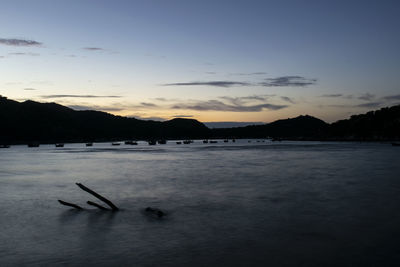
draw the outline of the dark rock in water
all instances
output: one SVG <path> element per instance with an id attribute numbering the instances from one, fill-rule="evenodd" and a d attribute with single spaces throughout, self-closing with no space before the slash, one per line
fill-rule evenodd
<path id="1" fill-rule="evenodd" d="M 150 215 L 156 216 L 156 217 L 160 218 L 166 215 L 164 212 L 159 209 L 150 207 L 147 207 L 145 210 L 146 213 Z"/>

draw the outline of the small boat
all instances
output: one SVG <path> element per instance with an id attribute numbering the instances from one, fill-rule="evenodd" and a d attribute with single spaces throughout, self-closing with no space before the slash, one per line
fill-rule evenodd
<path id="1" fill-rule="evenodd" d="M 232 139 L 232 142 L 236 142 L 236 140 L 234 139 Z"/>
<path id="2" fill-rule="evenodd" d="M 10 148 L 10 145 L 2 144 L 0 144 L 0 148 Z"/>
<path id="3" fill-rule="evenodd" d="M 39 147 L 40 144 L 35 142 L 31 143 L 28 143 L 28 147 Z"/>
<path id="4" fill-rule="evenodd" d="M 93 146 L 93 143 L 86 143 L 86 146 L 89 147 Z"/>
<path id="5" fill-rule="evenodd" d="M 121 144 L 118 142 L 114 142 L 113 141 L 112 146 L 119 146 Z"/>
<path id="6" fill-rule="evenodd" d="M 228 142 L 230 141 L 227 139 L 226 138 L 223 142 L 227 143 Z"/>
<path id="7" fill-rule="evenodd" d="M 400 143 L 394 143 L 393 141 L 392 146 L 400 146 Z"/>
<path id="8" fill-rule="evenodd" d="M 211 140 L 211 141 L 208 142 L 210 143 L 214 143 L 212 144 L 217 143 L 219 142 L 215 140 Z"/>
<path id="9" fill-rule="evenodd" d="M 179 145 L 183 143 L 181 141 L 177 141 L 177 142 L 175 143 Z"/>
<path id="10" fill-rule="evenodd" d="M 185 140 L 184 139 L 183 144 L 190 144 L 194 142 L 191 140 Z"/>
<path id="11" fill-rule="evenodd" d="M 209 141 L 207 140 L 203 140 L 203 143 L 209 143 Z"/>
<path id="12" fill-rule="evenodd" d="M 158 143 L 154 140 L 151 140 L 147 141 L 149 145 L 155 145 Z"/>
<path id="13" fill-rule="evenodd" d="M 57 143 L 56 142 L 55 147 L 64 147 L 64 144 L 62 143 Z"/>
<path id="14" fill-rule="evenodd" d="M 165 144 L 168 142 L 164 139 L 159 140 L 157 141 L 159 145 L 160 144 Z"/>

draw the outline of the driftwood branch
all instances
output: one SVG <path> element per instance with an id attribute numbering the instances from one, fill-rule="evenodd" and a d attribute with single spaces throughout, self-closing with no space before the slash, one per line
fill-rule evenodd
<path id="1" fill-rule="evenodd" d="M 60 204 L 67 206 L 69 206 L 79 210 L 83 210 L 83 208 L 75 204 L 67 202 L 60 200 L 58 200 Z"/>
<path id="2" fill-rule="evenodd" d="M 110 206 L 113 211 L 117 211 L 120 209 L 116 206 L 109 200 L 92 190 L 88 188 L 82 184 L 81 183 L 77 183 L 75 184 L 83 190 L 91 194 L 100 200 L 104 202 L 109 206 Z"/>
<path id="3" fill-rule="evenodd" d="M 110 209 L 103 207 L 105 206 L 101 206 L 101 205 L 91 201 L 87 201 L 87 204 L 94 206 L 102 210 L 108 210 Z"/>

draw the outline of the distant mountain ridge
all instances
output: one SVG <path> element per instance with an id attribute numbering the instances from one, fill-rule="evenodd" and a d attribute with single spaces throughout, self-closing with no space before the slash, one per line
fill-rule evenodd
<path id="1" fill-rule="evenodd" d="M 0 96 L 0 144 L 13 144 L 33 142 L 47 143 L 68 142 L 93 142 L 98 141 L 167 139 L 252 138 L 263 138 L 270 137 L 297 140 L 362 140 L 366 141 L 381 140 L 400 140 L 400 105 L 369 112 L 365 114 L 352 116 L 348 119 L 329 124 L 317 118 L 308 115 L 304 115 L 293 118 L 279 120 L 266 124 L 241 127 L 210 129 L 198 120 L 178 118 L 164 122 L 139 120 L 139 119 L 116 116 L 105 112 L 88 110 L 84 111 L 79 111 L 54 103 L 40 103 L 33 101 L 18 102 Z"/>

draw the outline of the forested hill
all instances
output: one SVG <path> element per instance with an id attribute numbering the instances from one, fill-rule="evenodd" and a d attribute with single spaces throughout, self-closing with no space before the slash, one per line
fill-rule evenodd
<path id="1" fill-rule="evenodd" d="M 48 143 L 67 142 L 87 142 L 135 139 L 139 140 L 158 139 L 244 138 L 264 138 L 268 137 L 297 140 L 363 140 L 367 141 L 378 140 L 400 140 L 400 105 L 369 112 L 365 114 L 352 116 L 348 119 L 329 124 L 319 119 L 308 115 L 287 119 L 280 120 L 267 124 L 242 127 L 217 129 L 210 129 L 200 122 L 192 119 L 175 119 L 163 122 L 140 120 L 134 118 L 122 117 L 99 111 L 77 111 L 55 103 L 40 103 L 32 101 L 18 102 L 0 96 L 0 144 L 12 144 L 32 142 Z"/>
<path id="2" fill-rule="evenodd" d="M 264 125 L 257 125 L 225 129 L 212 129 L 212 134 L 215 136 L 249 137 L 260 138 L 267 136 L 277 138 L 297 140 L 318 140 L 369 141 L 381 141 L 400 140 L 400 105 L 388 107 L 375 111 L 371 111 L 365 114 L 354 115 L 347 119 L 328 124 L 321 120 L 311 116 L 299 116 L 295 118 L 280 120 Z"/>
<path id="3" fill-rule="evenodd" d="M 177 138 L 202 138 L 209 135 L 209 129 L 204 125 L 196 120 L 188 119 L 175 119 L 163 122 L 141 120 L 113 115 L 108 113 L 97 111 L 76 111 L 67 107 L 54 103 L 40 103 L 32 101 L 19 102 L 7 99 L 3 97 L 0 100 L 0 118 L 1 124 L 0 143 L 22 143 L 34 141 L 47 143 L 64 142 L 80 142 L 113 140 L 134 139 Z"/>
<path id="4" fill-rule="evenodd" d="M 400 105 L 385 108 L 375 111 L 371 111 L 365 114 L 351 116 L 350 119 L 340 120 L 330 125 L 327 133 L 329 137 L 333 139 L 356 140 L 400 140 Z"/>
<path id="5" fill-rule="evenodd" d="M 260 125 L 255 125 L 243 127 L 216 129 L 212 129 L 212 131 L 214 136 L 226 137 L 230 136 L 240 138 L 250 137 L 253 138 L 263 138 L 267 137 L 282 138 L 306 138 L 308 139 L 319 138 L 324 135 L 329 125 L 321 120 L 311 116 L 306 115 L 294 118 L 279 120 L 268 124 Z"/>

